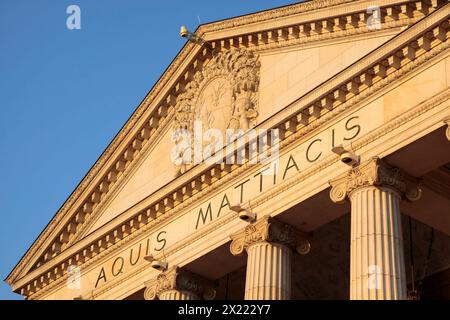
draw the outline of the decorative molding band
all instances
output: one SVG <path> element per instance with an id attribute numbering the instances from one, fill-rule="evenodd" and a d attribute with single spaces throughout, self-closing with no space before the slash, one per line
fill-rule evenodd
<path id="1" fill-rule="evenodd" d="M 289 145 L 305 134 L 317 128 L 322 124 L 373 94 L 384 88 L 389 84 L 409 73 L 448 48 L 450 44 L 447 39 L 448 27 L 448 19 L 442 22 L 430 15 L 431 22 L 426 19 L 411 27 L 412 31 L 416 34 L 414 40 L 401 47 L 394 50 L 390 49 L 391 55 L 385 55 L 383 59 L 368 65 L 365 69 L 360 69 L 359 76 L 349 78 L 345 75 L 348 82 L 342 81 L 330 91 L 326 92 L 324 98 L 314 100 L 303 108 L 298 108 L 294 111 L 291 107 L 286 109 L 292 110 L 291 117 L 286 121 L 273 125 L 285 132 L 281 144 L 281 148 Z M 115 243 L 120 242 L 126 238 L 133 238 L 161 223 L 187 207 L 200 197 L 214 190 L 221 184 L 228 181 L 245 170 L 247 165 L 233 167 L 215 166 L 208 169 L 188 183 L 167 196 L 170 197 L 161 199 L 156 203 L 152 204 L 146 209 L 138 212 L 131 218 L 119 226 L 117 230 L 112 230 L 88 248 L 83 249 L 64 263 L 65 266 L 70 260 L 80 265 L 84 263 L 111 247 L 116 248 Z M 33 281 L 25 293 L 41 288 L 50 281 L 54 281 L 64 275 L 64 268 L 55 267 L 49 270 L 49 277 L 45 276 L 43 281 Z M 365 60 L 374 61 L 370 54 Z M 184 199 L 180 202 L 173 202 L 180 197 Z M 417 30 L 419 25 L 427 29 Z M 393 43 L 397 43 L 399 39 L 394 39 Z M 323 90 L 320 86 L 317 90 Z M 134 237 L 129 237 L 132 233 Z M 363 62 L 364 58 L 358 65 Z"/>
<path id="2" fill-rule="evenodd" d="M 232 240 L 230 246 L 230 250 L 233 255 L 241 255 L 246 250 L 254 244 L 261 242 L 266 242 L 279 244 L 290 248 L 301 254 L 307 254 L 310 250 L 310 244 L 307 235 L 297 230 L 293 227 L 287 224 L 284 224 L 271 217 L 266 215 L 254 223 L 250 223 L 242 230 L 230 236 Z"/>
<path id="3" fill-rule="evenodd" d="M 420 198 L 422 190 L 417 183 L 409 183 L 405 178 L 406 175 L 397 168 L 393 168 L 388 165 L 378 157 L 374 157 L 350 170 L 344 175 L 330 181 L 331 188 L 330 195 L 331 200 L 336 203 L 342 203 L 346 198 L 351 196 L 354 191 L 366 187 L 373 186 L 392 189 L 401 196 L 404 195 L 409 201 L 415 201 Z"/>
<path id="4" fill-rule="evenodd" d="M 335 6 L 351 2 L 355 2 L 355 0 L 312 0 L 284 7 L 283 7 L 243 16 L 222 21 L 205 24 L 199 28 L 202 33 L 210 32 L 227 29 L 252 23 L 262 22 L 266 20 L 280 18 L 292 15 L 329 7 Z"/>
<path id="5" fill-rule="evenodd" d="M 160 297 L 164 292 L 173 290 L 178 291 L 185 291 L 194 296 L 198 299 L 202 298 L 206 300 L 212 300 L 215 298 L 216 292 L 213 285 L 199 276 L 186 271 L 179 267 L 175 266 L 166 271 L 159 274 L 156 278 L 145 283 L 146 287 L 144 294 L 145 300 L 153 300 Z"/>
<path id="6" fill-rule="evenodd" d="M 316 12 L 322 9 L 326 9 L 326 14 L 330 16 L 339 16 L 334 14 L 340 8 L 345 4 L 350 4 L 354 14 L 358 14 L 361 10 L 365 11 L 370 6 L 375 4 L 369 1 L 351 0 L 313 0 L 296 4 L 252 14 L 203 25 L 195 32 L 201 35 L 208 33 L 239 27 L 246 25 L 260 23 L 269 20 L 274 20 L 295 15 L 302 14 L 302 20 L 309 21 L 313 21 Z M 414 10 L 419 10 L 424 13 L 428 13 L 444 2 L 436 0 L 424 1 L 408 1 L 406 0 L 402 1 L 378 0 L 376 5 L 384 9 L 382 13 L 394 14 L 402 16 L 409 14 Z"/>
<path id="7" fill-rule="evenodd" d="M 371 134 L 356 141 L 353 149 L 358 150 L 381 137 L 389 133 L 419 116 L 427 112 L 440 105 L 444 102 L 450 100 L 450 89 L 447 89 L 442 92 L 431 99 L 422 103 L 402 117 L 389 123 Z M 330 156 L 320 164 L 308 169 L 301 174 L 285 181 L 278 187 L 254 199 L 251 203 L 252 207 L 257 207 L 278 196 L 302 182 L 327 168 L 336 162 L 336 156 Z M 183 249 L 199 240 L 205 236 L 236 219 L 238 214 L 231 214 L 215 222 L 181 243 L 166 251 L 165 254 L 169 256 Z M 145 266 L 131 272 L 125 277 L 121 278 L 95 292 L 97 297 L 122 283 L 146 270 L 149 267 Z"/>

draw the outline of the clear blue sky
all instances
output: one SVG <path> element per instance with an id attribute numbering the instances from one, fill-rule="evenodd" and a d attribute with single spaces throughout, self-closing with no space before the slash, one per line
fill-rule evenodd
<path id="1" fill-rule="evenodd" d="M 93 0 L 75 1 L 53 0 L 0 0 L 0 212 L 1 216 L 0 235 L 0 275 L 3 280 L 36 238 L 106 147 L 184 44 L 178 34 L 180 25 L 184 24 L 194 30 L 198 24 L 198 18 L 204 23 L 296 2 L 283 0 L 259 1 L 240 0 L 208 1 Z M 67 30 L 66 25 L 66 9 L 71 3 L 81 7 L 81 30 Z M 0 299 L 21 299 L 19 295 L 13 294 L 6 283 L 0 282 Z"/>

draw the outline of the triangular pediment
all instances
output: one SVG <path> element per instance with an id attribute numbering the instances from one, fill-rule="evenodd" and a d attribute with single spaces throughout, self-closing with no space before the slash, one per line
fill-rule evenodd
<path id="1" fill-rule="evenodd" d="M 367 28 L 366 1 L 334 0 L 317 0 L 199 26 L 196 32 L 203 40 L 203 44 L 188 42 L 175 59 L 101 157 L 25 255 L 7 279 L 9 283 L 13 283 L 30 272 L 47 264 L 60 254 L 96 230 L 109 227 L 114 219 L 176 179 L 180 178 L 187 169 L 174 163 L 171 157 L 174 128 L 189 128 L 195 118 L 201 118 L 211 127 L 217 126 L 221 129 L 236 126 L 256 126 L 321 84 L 325 82 L 398 34 L 406 27 L 420 20 L 424 15 L 421 8 L 416 7 L 403 13 L 410 16 L 407 20 L 395 13 L 389 16 L 389 7 L 395 6 L 402 1 L 387 1 L 381 11 L 382 29 Z M 207 106 L 217 106 L 206 112 Z"/>
<path id="2" fill-rule="evenodd" d="M 287 105 L 345 68 L 395 35 L 391 34 L 365 39 L 343 39 L 339 42 L 329 44 L 325 46 L 317 45 L 304 48 L 298 47 L 293 50 L 273 52 L 269 54 L 261 54 L 258 58 L 258 63 L 254 62 L 251 68 L 259 68 L 251 75 L 259 78 L 253 85 L 255 89 L 251 94 L 259 93 L 253 97 L 252 108 L 258 116 L 254 118 L 244 118 L 245 124 L 250 127 L 267 119 Z M 177 176 L 178 168 L 170 157 L 175 145 L 172 139 L 173 128 L 180 127 L 192 127 L 192 122 L 187 121 L 186 117 L 175 118 L 155 142 L 136 163 L 128 174 L 129 175 L 118 189 L 110 195 L 110 199 L 91 221 L 89 226 L 82 232 L 81 237 L 99 228 L 172 180 Z M 193 118 L 202 121 L 202 125 L 221 130 L 232 127 L 232 121 L 238 117 L 233 112 L 233 101 L 235 93 L 232 87 L 237 85 L 234 79 L 233 71 L 226 68 L 218 68 L 216 64 L 223 66 L 223 60 L 230 60 L 229 54 L 219 61 L 210 61 L 199 74 L 200 80 L 190 82 L 186 90 L 191 98 L 183 107 L 189 106 L 189 112 Z M 221 101 L 214 103 L 215 96 L 221 97 Z M 210 119 L 206 113 L 211 109 Z M 179 110 L 178 114 L 183 114 L 183 110 Z M 236 128 L 241 128 L 239 121 Z M 251 87 L 246 80 L 245 85 Z M 211 123 L 206 123 L 209 119 Z"/>

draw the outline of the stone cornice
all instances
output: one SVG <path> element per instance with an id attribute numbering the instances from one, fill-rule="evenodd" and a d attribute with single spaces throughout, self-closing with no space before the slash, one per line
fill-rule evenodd
<path id="1" fill-rule="evenodd" d="M 421 191 L 418 182 L 414 183 L 414 178 L 406 179 L 407 175 L 397 168 L 391 167 L 377 157 L 371 159 L 348 171 L 348 173 L 330 181 L 331 188 L 330 197 L 333 202 L 342 203 L 346 198 L 351 196 L 354 191 L 361 188 L 374 186 L 393 190 L 400 196 L 405 196 L 408 200 L 413 201 L 420 199 Z"/>
<path id="2" fill-rule="evenodd" d="M 287 224 L 282 223 L 267 215 L 263 217 L 254 223 L 249 224 L 239 232 L 231 235 L 230 237 L 232 241 L 230 245 L 230 250 L 233 255 L 240 255 L 252 245 L 261 242 L 266 242 L 283 245 L 302 254 L 309 253 L 310 245 L 307 235 L 297 230 L 293 227 Z"/>
<path id="3" fill-rule="evenodd" d="M 159 297 L 159 295 L 165 291 L 172 290 L 183 291 L 187 291 L 195 295 L 199 298 L 210 300 L 214 299 L 216 292 L 213 285 L 208 281 L 195 274 L 188 272 L 179 267 L 175 266 L 166 271 L 159 274 L 156 278 L 145 283 L 146 288 L 144 294 L 144 298 L 147 300 L 153 300 Z"/>
<path id="4" fill-rule="evenodd" d="M 238 34 L 239 30 L 233 29 L 233 35 L 226 35 L 222 38 L 207 37 L 208 33 L 205 34 L 213 49 L 227 49 L 231 47 L 246 48 L 259 51 L 287 47 L 300 44 L 314 43 L 320 41 L 362 34 L 379 30 L 368 26 L 367 22 L 370 15 L 367 11 L 368 7 L 374 5 L 369 1 L 353 1 L 350 8 L 345 6 L 329 8 L 321 12 L 314 11 L 307 15 L 302 15 L 291 21 L 287 20 L 273 25 L 267 23 L 254 29 L 250 33 L 248 29 L 244 34 Z M 383 0 L 376 3 L 380 8 L 380 27 L 383 31 L 411 25 L 433 11 L 440 5 L 437 1 L 429 3 L 425 1 L 397 1 Z M 197 31 L 201 33 L 201 28 Z"/>
<path id="5" fill-rule="evenodd" d="M 438 38 L 443 36 L 439 30 L 448 30 L 446 25 L 436 27 L 436 33 L 435 31 L 424 40 L 419 39 L 418 46 L 415 47 L 411 46 L 412 50 L 415 55 L 411 56 L 409 53 L 406 55 L 397 55 L 390 60 L 388 56 L 383 62 L 384 67 L 380 69 L 380 67 L 373 66 L 373 62 L 378 61 L 371 56 L 364 59 L 367 67 L 367 59 L 372 65 L 370 70 L 366 70 L 370 76 L 370 81 L 365 81 L 369 78 L 360 76 L 356 82 L 356 86 L 362 91 L 374 85 L 379 80 L 391 79 L 391 81 L 396 79 L 392 75 L 397 73 L 402 70 L 410 71 L 412 67 L 410 63 L 405 69 L 400 62 L 405 61 L 413 62 L 411 61 L 422 62 L 434 56 L 430 53 L 437 51 L 438 44 L 443 40 Z M 351 94 L 349 90 L 345 91 L 346 85 L 337 89 L 337 95 L 333 93 L 318 101 L 313 105 L 305 109 L 300 113 L 291 112 L 290 115 L 295 114 L 295 118 L 290 118 L 289 121 L 294 121 L 296 126 L 296 132 L 301 131 L 307 127 L 314 127 L 315 123 L 311 120 L 317 119 L 326 114 L 330 107 L 330 102 L 333 110 L 339 103 L 339 99 L 343 96 L 338 92 L 343 89 L 343 93 L 348 96 L 348 101 L 362 94 L 357 90 L 357 94 Z M 120 235 L 114 238 L 114 242 L 122 239 L 151 221 L 155 221 L 155 212 L 164 213 L 172 210 L 175 205 L 172 197 L 172 201 L 168 200 L 163 200 L 151 206 L 151 208 L 139 212 L 130 220 L 120 226 Z M 412 27 L 418 36 L 423 28 L 431 26 L 437 21 L 442 18 L 442 10 L 440 15 L 435 15 L 429 18 L 426 23 L 419 23 Z M 205 174 L 210 180 L 215 181 L 221 179 L 224 175 L 221 171 L 229 172 L 230 168 L 219 168 L 215 167 Z M 104 238 L 96 244 L 93 245 L 94 255 L 108 247 L 110 243 L 111 235 L 107 234 L 107 238 Z M 190 181 L 191 188 L 184 189 L 194 194 L 198 193 L 209 184 L 198 184 L 195 180 L 200 176 L 196 176 L 194 180 Z M 87 256 L 82 252 L 72 259 L 78 263 L 83 263 L 93 255 L 92 251 L 86 250 Z M 403 39 L 400 37 L 391 42 L 391 46 L 397 46 Z M 64 273 L 64 271 L 58 269 L 55 275 L 48 279 L 60 277 L 60 272 Z M 409 40 L 413 31 L 408 30 L 404 33 Z M 287 142 L 292 135 L 292 132 L 287 132 L 286 136 Z M 157 221 L 165 220 L 162 214 Z M 386 48 L 384 48 L 384 54 L 390 51 Z M 178 198 L 179 194 L 175 193 L 170 193 Z M 446 32 L 444 32 L 444 42 L 446 38 Z M 367 97 L 367 90 L 364 96 Z M 346 69 L 346 73 L 351 72 Z M 422 58 L 422 61 L 416 58 Z M 285 123 L 280 126 L 284 127 Z M 289 106 L 289 110 L 293 109 Z M 423 60 L 424 56 L 427 59 Z M 353 99 L 352 103 L 356 102 Z M 281 118 L 278 115 L 277 119 Z M 348 69 L 355 69 L 356 67 Z M 202 181 L 209 181 L 207 179 Z M 39 280 L 36 284 L 38 286 Z M 26 260 L 25 258 L 21 263 Z M 323 114 L 321 110 L 324 110 Z"/>
<path id="6" fill-rule="evenodd" d="M 422 183 L 424 187 L 429 189 L 443 197 L 450 200 L 450 169 L 444 166 L 426 174 L 422 179 Z"/>

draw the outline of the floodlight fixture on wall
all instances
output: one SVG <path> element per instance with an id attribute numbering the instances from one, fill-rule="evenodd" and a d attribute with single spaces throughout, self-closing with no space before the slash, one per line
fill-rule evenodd
<path id="1" fill-rule="evenodd" d="M 168 263 L 165 261 L 155 259 L 152 255 L 148 255 L 144 257 L 144 260 L 150 262 L 152 268 L 159 271 L 163 271 L 167 270 L 168 266 Z"/>
<path id="2" fill-rule="evenodd" d="M 256 219 L 257 218 L 256 213 L 248 209 L 243 207 L 241 204 L 235 204 L 230 207 L 231 210 L 238 213 L 238 215 L 239 219 L 240 219 L 247 222 L 254 222 Z"/>
<path id="3" fill-rule="evenodd" d="M 182 38 L 186 38 L 187 40 L 191 42 L 199 45 L 204 47 L 210 51 L 212 52 L 213 51 L 211 45 L 204 40 L 204 39 L 199 36 L 194 32 L 190 32 L 187 28 L 186 26 L 182 25 L 180 28 L 180 35 Z"/>
<path id="4" fill-rule="evenodd" d="M 354 153 L 351 149 L 349 150 L 345 149 L 342 145 L 339 145 L 332 148 L 332 151 L 340 156 L 340 161 L 350 166 L 354 167 L 360 164 L 360 157 Z"/>

